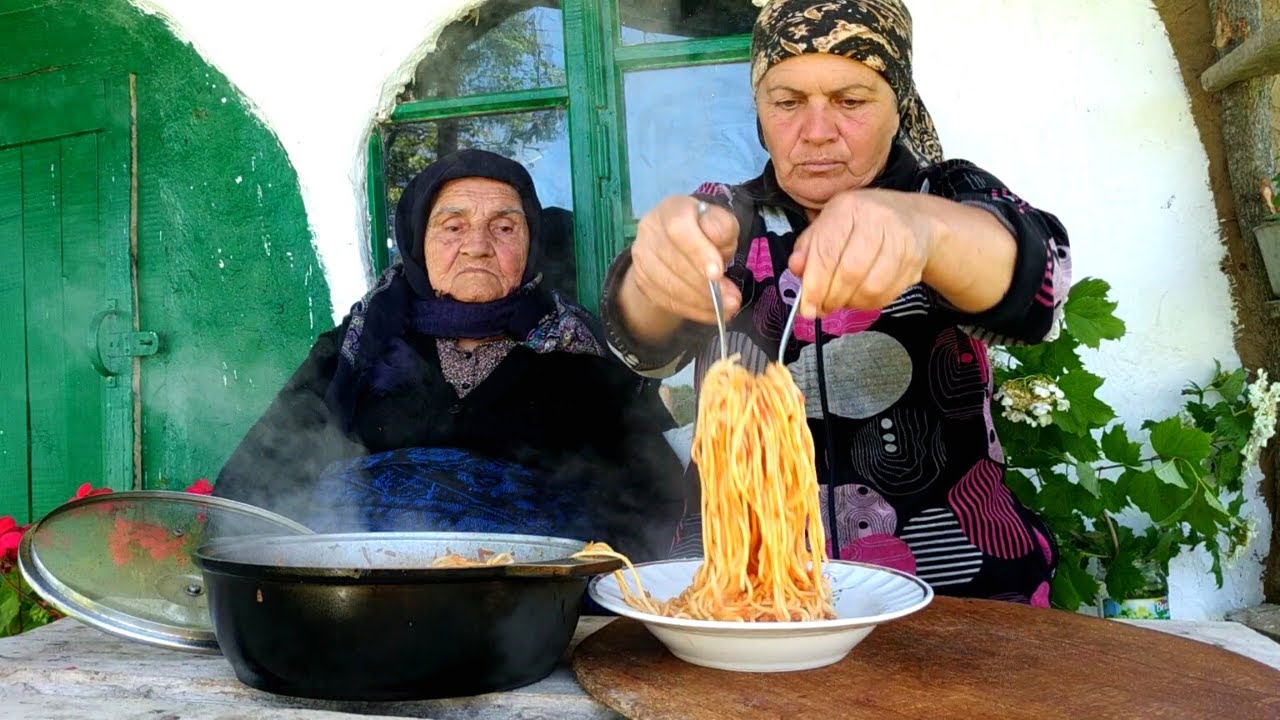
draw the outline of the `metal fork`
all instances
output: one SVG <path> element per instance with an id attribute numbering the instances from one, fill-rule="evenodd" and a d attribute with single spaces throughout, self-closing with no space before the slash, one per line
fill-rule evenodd
<path id="1" fill-rule="evenodd" d="M 718 330 L 721 355 L 722 360 L 727 358 L 727 346 L 721 291 L 717 280 L 708 280 Z M 696 210 L 699 220 L 707 211 L 708 207 L 706 201 L 698 201 Z"/>
<path id="2" fill-rule="evenodd" d="M 709 285 L 718 328 L 721 359 L 727 359 L 727 352 L 726 331 L 723 317 L 721 293 L 719 285 L 717 281 L 709 281 Z"/>
<path id="3" fill-rule="evenodd" d="M 802 289 L 798 287 L 796 291 L 794 302 L 790 311 L 784 327 L 779 346 L 778 355 L 778 362 L 783 362 L 785 353 L 789 339 L 790 339 L 801 302 L 801 293 Z"/>

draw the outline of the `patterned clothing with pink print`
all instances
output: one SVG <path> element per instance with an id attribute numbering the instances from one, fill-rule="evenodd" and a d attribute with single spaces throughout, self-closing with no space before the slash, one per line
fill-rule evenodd
<path id="1" fill-rule="evenodd" d="M 920 167 L 906 151 L 896 149 L 876 186 L 903 191 L 926 192 L 985 209 L 1000 219 L 1018 241 L 1018 253 L 1010 289 L 998 305 L 979 315 L 961 313 L 926 285 L 916 285 L 880 311 L 839 310 L 817 322 L 799 319 L 782 359 L 805 395 L 810 426 L 816 446 L 823 523 L 832 555 L 902 569 L 920 576 L 942 594 L 992 598 L 1045 606 L 1058 555 L 1046 525 L 1014 497 L 1004 482 L 1004 457 L 992 423 L 992 378 L 987 346 L 1038 342 L 1055 334 L 1071 280 L 1068 235 L 1055 216 L 1026 204 L 990 174 L 968 162 L 955 160 Z M 728 327 L 732 345 L 745 355 L 773 357 L 800 281 L 785 267 L 797 236 L 809 224 L 803 210 L 778 188 L 770 165 L 760 177 L 741 185 L 705 184 L 693 195 L 734 211 L 744 232 L 728 275 L 742 290 L 743 308 Z M 668 375 L 693 360 L 696 383 L 719 354 L 711 328 L 688 325 L 666 348 L 643 347 L 630 338 L 618 319 L 614 290 L 631 261 L 624 252 L 611 267 L 601 307 L 610 346 L 623 361 L 642 374 Z M 696 466 L 689 464 L 687 515 L 673 546 L 673 557 L 701 553 Z M 819 376 L 816 350 L 820 342 L 824 372 Z"/>

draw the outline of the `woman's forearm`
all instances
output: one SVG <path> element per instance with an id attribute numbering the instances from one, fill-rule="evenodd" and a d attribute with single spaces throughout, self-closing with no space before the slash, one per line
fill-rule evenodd
<path id="1" fill-rule="evenodd" d="M 986 210 L 930 195 L 911 194 L 912 211 L 924 216 L 930 234 L 928 254 L 922 277 L 923 282 L 935 290 L 960 311 L 975 314 L 993 308 L 1008 292 L 1012 280 L 1017 253 L 1017 241 L 1002 222 Z"/>

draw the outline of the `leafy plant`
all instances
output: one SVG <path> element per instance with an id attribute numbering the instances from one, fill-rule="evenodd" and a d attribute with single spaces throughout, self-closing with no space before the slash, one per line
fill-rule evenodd
<path id="1" fill-rule="evenodd" d="M 1188 384 L 1181 394 L 1185 399 L 1178 415 L 1144 421 L 1136 435 L 1116 420 L 1115 411 L 1095 395 L 1105 380 L 1086 369 L 1078 351 L 1121 338 L 1125 331 L 1105 281 L 1089 278 L 1074 285 L 1065 306 L 1063 327 L 1054 340 L 1034 346 L 1003 348 L 992 353 L 998 401 L 1003 412 L 994 419 L 1006 454 L 1008 485 L 1023 502 L 1041 514 L 1058 541 L 1061 562 L 1053 586 L 1052 603 L 1071 610 L 1093 603 L 1103 592 L 1118 600 L 1158 592 L 1153 585 L 1167 577 L 1169 560 L 1183 550 L 1203 545 L 1212 557 L 1214 576 L 1221 587 L 1224 561 L 1248 543 L 1252 529 L 1241 517 L 1244 472 L 1256 462 L 1259 450 L 1273 435 L 1280 384 L 1268 384 L 1264 370 L 1251 381 L 1246 369 L 1224 370 L 1219 364 L 1206 385 Z"/>

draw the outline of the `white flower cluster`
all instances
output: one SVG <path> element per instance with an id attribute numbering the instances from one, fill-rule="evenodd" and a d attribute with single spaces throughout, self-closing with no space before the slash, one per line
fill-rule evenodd
<path id="1" fill-rule="evenodd" d="M 1024 422 L 1033 426 L 1047 426 L 1052 423 L 1052 411 L 1068 411 L 1071 403 L 1066 399 L 1062 390 L 1050 378 L 1040 375 L 1012 379 L 1003 383 L 993 398 L 1003 406 L 1003 416 L 1013 422 Z"/>
<path id="2" fill-rule="evenodd" d="M 1256 381 L 1250 384 L 1247 391 L 1248 399 L 1254 415 L 1253 423 L 1248 440 L 1241 452 L 1246 467 L 1250 467 L 1257 463 L 1259 453 L 1276 433 L 1277 409 L 1280 404 L 1280 382 L 1268 382 L 1266 370 L 1260 368 Z"/>

